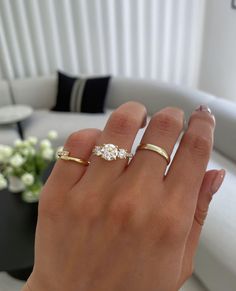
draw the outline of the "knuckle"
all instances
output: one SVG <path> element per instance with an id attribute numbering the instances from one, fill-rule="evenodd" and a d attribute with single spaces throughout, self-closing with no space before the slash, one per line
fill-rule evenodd
<path id="1" fill-rule="evenodd" d="M 88 142 L 93 141 L 95 136 L 99 135 L 101 132 L 100 130 L 96 129 L 84 129 L 70 134 L 65 144 L 65 147 L 74 148 L 74 147 L 78 147 L 78 145 L 81 147 L 87 147 Z"/>
<path id="2" fill-rule="evenodd" d="M 183 125 L 183 120 L 175 116 L 165 112 L 162 112 L 157 114 L 152 118 L 152 122 L 156 129 L 162 133 L 163 134 L 170 134 L 174 132 L 179 131 L 182 129 Z"/>
<path id="3" fill-rule="evenodd" d="M 80 132 L 74 132 L 70 134 L 66 142 L 67 145 L 73 145 L 77 143 L 79 138 L 80 138 Z"/>
<path id="4" fill-rule="evenodd" d="M 127 134 L 131 134 L 138 126 L 139 128 L 139 122 L 137 118 L 132 115 L 127 113 L 127 112 L 126 112 L 117 111 L 113 112 L 109 122 L 108 125 L 109 129 L 115 134 L 122 135 Z"/>
<path id="5" fill-rule="evenodd" d="M 211 138 L 206 137 L 192 132 L 187 132 L 185 136 L 185 145 L 189 147 L 190 149 L 190 151 L 199 156 L 206 157 L 208 157 L 211 150 L 212 144 Z"/>

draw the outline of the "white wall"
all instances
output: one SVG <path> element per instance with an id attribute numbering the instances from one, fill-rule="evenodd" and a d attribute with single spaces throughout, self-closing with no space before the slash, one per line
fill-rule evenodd
<path id="1" fill-rule="evenodd" d="M 202 54 L 202 59 L 199 80 L 199 88 L 214 94 L 214 95 L 219 96 L 236 101 L 236 10 L 231 9 L 231 0 L 206 0 L 204 34 Z"/>

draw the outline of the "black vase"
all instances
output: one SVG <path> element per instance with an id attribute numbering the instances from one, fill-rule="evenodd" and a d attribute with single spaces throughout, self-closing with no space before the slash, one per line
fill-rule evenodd
<path id="1" fill-rule="evenodd" d="M 32 271 L 34 260 L 34 244 L 38 210 L 38 203 L 27 203 L 22 200 L 20 193 L 12 193 L 5 189 L 5 190 L 0 191 L 0 271 L 5 271 L 15 278 L 22 280 L 27 280 Z M 42 178 L 44 184 L 52 169 L 54 164 L 52 163 L 45 172 Z"/>
<path id="2" fill-rule="evenodd" d="M 37 218 L 37 213 L 38 203 L 26 203 L 22 201 L 20 193 L 12 193 L 7 190 L 2 190 L 0 193 L 0 265 L 0 271 L 6 271 L 20 279 L 26 279 L 29 274 L 25 274 L 26 271 L 31 272 L 34 260 L 34 241 Z"/>

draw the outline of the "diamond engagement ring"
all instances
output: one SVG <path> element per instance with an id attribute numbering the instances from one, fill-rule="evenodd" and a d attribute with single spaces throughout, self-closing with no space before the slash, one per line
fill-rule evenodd
<path id="1" fill-rule="evenodd" d="M 131 159 L 133 156 L 133 154 L 128 152 L 124 149 L 120 148 L 116 145 L 112 144 L 104 144 L 100 146 L 95 146 L 92 152 L 93 154 L 102 158 L 108 161 L 112 161 L 118 159 Z"/>

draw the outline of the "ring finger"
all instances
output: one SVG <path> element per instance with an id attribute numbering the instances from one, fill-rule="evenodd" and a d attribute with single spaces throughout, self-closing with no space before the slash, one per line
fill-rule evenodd
<path id="1" fill-rule="evenodd" d="M 184 118 L 184 112 L 180 109 L 171 107 L 167 107 L 155 114 L 152 118 L 141 140 L 141 144 L 152 144 L 161 148 L 165 150 L 170 157 L 172 151 L 177 140 L 183 128 Z M 149 175 L 154 175 L 155 180 L 162 180 L 167 166 L 167 160 L 162 156 L 153 151 L 149 150 L 137 150 L 135 157 L 132 161 L 128 170 L 129 171 L 140 169 L 140 171 L 148 171 Z"/>
<path id="2" fill-rule="evenodd" d="M 97 145 L 109 144 L 113 144 L 118 146 L 119 148 L 124 149 L 128 152 L 130 151 L 135 138 L 137 133 L 140 128 L 145 126 L 146 122 L 146 115 L 147 117 L 146 108 L 142 104 L 134 102 L 129 102 L 122 105 L 112 113 L 98 141 Z M 110 179 L 114 179 L 118 177 L 123 171 L 127 164 L 127 159 L 120 159 L 118 158 L 114 161 L 109 161 L 97 156 L 93 155 L 91 159 L 91 163 L 82 180 L 87 179 L 90 181 L 96 179 L 97 183 L 106 183 Z"/>

